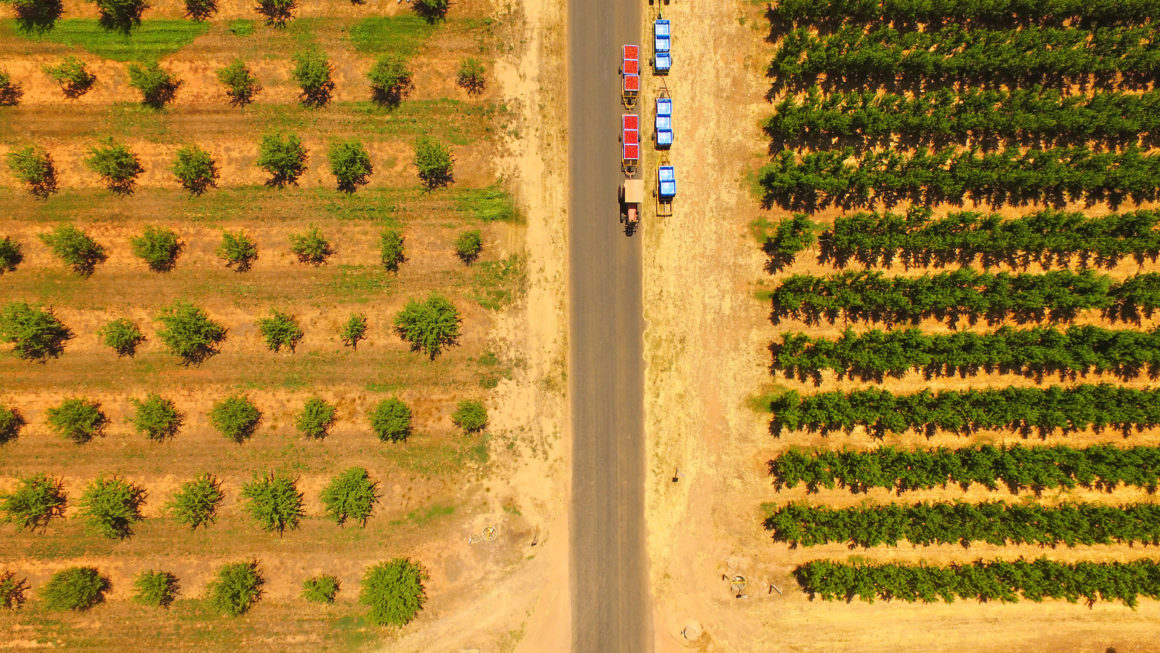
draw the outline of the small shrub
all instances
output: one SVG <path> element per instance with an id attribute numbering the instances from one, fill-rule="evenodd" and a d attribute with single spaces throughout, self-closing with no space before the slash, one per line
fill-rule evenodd
<path id="1" fill-rule="evenodd" d="M 258 13 L 265 17 L 267 24 L 276 27 L 284 27 L 287 22 L 292 19 L 297 4 L 297 0 L 258 0 L 255 9 Z"/>
<path id="2" fill-rule="evenodd" d="M 357 521 L 360 525 L 364 526 L 379 498 L 377 483 L 371 480 L 366 468 L 352 467 L 332 479 L 322 492 L 321 497 L 327 512 L 339 525 L 343 525 L 349 520 Z"/>
<path id="3" fill-rule="evenodd" d="M 414 11 L 429 22 L 435 22 L 445 17 L 450 4 L 450 0 L 413 0 L 412 5 Z"/>
<path id="4" fill-rule="evenodd" d="M 173 230 L 154 226 L 147 226 L 142 234 L 130 239 L 131 248 L 134 255 L 146 262 L 150 270 L 157 272 L 166 272 L 172 270 L 175 266 L 177 258 L 184 247 Z"/>
<path id="5" fill-rule="evenodd" d="M 487 410 L 481 402 L 473 400 L 464 400 L 459 403 L 456 410 L 451 417 L 454 424 L 468 434 L 475 433 L 483 430 L 487 426 L 488 420 Z"/>
<path id="6" fill-rule="evenodd" d="M 12 80 L 11 75 L 6 71 L 0 68 L 0 106 L 13 106 L 18 105 L 23 95 L 23 90 L 21 84 Z"/>
<path id="7" fill-rule="evenodd" d="M 276 310 L 272 310 L 269 317 L 261 318 L 257 321 L 257 326 L 269 349 L 276 352 L 285 347 L 293 351 L 304 334 L 293 316 Z"/>
<path id="8" fill-rule="evenodd" d="M 226 338 L 226 329 L 212 320 L 200 309 L 188 303 L 178 302 L 165 310 L 154 319 L 162 324 L 157 331 L 157 335 L 169 352 L 181 358 L 184 364 L 197 364 L 218 353 L 218 344 Z"/>
<path id="9" fill-rule="evenodd" d="M 149 570 L 138 573 L 134 579 L 134 587 L 135 591 L 133 599 L 137 603 L 148 606 L 168 608 L 177 597 L 179 590 L 178 578 L 170 572 Z"/>
<path id="10" fill-rule="evenodd" d="M 10 610 L 16 610 L 21 608 L 25 602 L 27 593 L 29 588 L 26 579 L 18 579 L 12 571 L 4 571 L 0 573 L 0 608 L 4 608 Z"/>
<path id="11" fill-rule="evenodd" d="M 425 590 L 423 583 L 428 577 L 427 572 L 420 565 L 404 558 L 397 558 L 369 567 L 363 577 L 359 601 L 370 608 L 370 618 L 375 624 L 402 626 L 410 622 L 422 608 L 426 600 Z"/>
<path id="12" fill-rule="evenodd" d="M 258 257 L 257 244 L 244 232 L 234 232 L 224 231 L 222 241 L 216 251 L 217 256 L 225 261 L 227 267 L 231 267 L 238 272 L 247 272 Z"/>
<path id="13" fill-rule="evenodd" d="M 226 94 L 229 98 L 232 105 L 237 106 L 244 106 L 250 104 L 254 97 L 263 89 L 242 59 L 237 59 L 217 71 L 217 80 L 226 87 Z"/>
<path id="14" fill-rule="evenodd" d="M 378 104 L 393 107 L 398 105 L 410 92 L 413 88 L 412 74 L 406 65 L 406 60 L 399 55 L 389 54 L 379 58 L 369 72 L 368 76 L 372 90 L 372 100 Z"/>
<path id="15" fill-rule="evenodd" d="M 102 434 L 109 421 L 101 410 L 99 402 L 74 398 L 64 400 L 60 405 L 47 409 L 47 422 L 58 435 L 69 439 L 78 444 L 82 444 Z"/>
<path id="16" fill-rule="evenodd" d="M 456 80 L 458 85 L 463 88 L 471 95 L 476 95 L 482 93 L 485 88 L 485 70 L 483 64 L 478 60 L 474 58 L 467 58 L 460 62 Z"/>
<path id="17" fill-rule="evenodd" d="M 7 156 L 8 165 L 14 176 L 29 187 L 29 192 L 35 197 L 42 199 L 46 198 L 57 190 L 57 183 L 55 167 L 52 157 L 45 149 L 38 146 L 29 146 L 10 152 Z"/>
<path id="18" fill-rule="evenodd" d="M 404 245 L 405 239 L 401 231 L 397 229 L 386 229 L 380 234 L 381 263 L 387 271 L 393 272 L 397 272 L 402 263 L 406 260 L 405 256 Z"/>
<path id="19" fill-rule="evenodd" d="M 128 68 L 130 85 L 142 92 L 142 104 L 155 109 L 161 109 L 166 104 L 172 101 L 181 83 L 175 76 L 161 68 L 157 62 L 151 62 L 146 65 L 130 64 Z"/>
<path id="20" fill-rule="evenodd" d="M 309 578 L 303 583 L 303 598 L 309 601 L 313 602 L 330 604 L 333 603 L 340 586 L 337 577 L 330 575 L 322 575 Z"/>
<path id="21" fill-rule="evenodd" d="M 334 253 L 330 243 L 323 235 L 320 229 L 312 226 L 308 231 L 297 234 L 291 234 L 289 238 L 291 246 L 291 252 L 295 254 L 299 262 L 311 264 L 316 266 L 325 263 L 328 257 Z"/>
<path id="22" fill-rule="evenodd" d="M 68 55 L 55 66 L 46 65 L 41 69 L 59 84 L 64 95 L 70 99 L 74 99 L 82 96 L 90 90 L 95 83 L 96 77 L 81 60 L 74 56 Z"/>
<path id="23" fill-rule="evenodd" d="M 57 319 L 50 309 L 38 309 L 22 302 L 10 302 L 0 309 L 0 342 L 15 344 L 14 353 L 25 360 L 45 361 L 50 357 L 57 357 L 62 353 L 65 341 L 72 337 L 71 331 Z"/>
<path id="24" fill-rule="evenodd" d="M 140 510 L 146 496 L 145 489 L 116 477 L 100 477 L 89 484 L 81 498 L 79 515 L 85 518 L 88 528 L 110 539 L 123 539 L 132 535 L 132 524 L 143 520 Z"/>
<path id="25" fill-rule="evenodd" d="M 270 473 L 264 476 L 256 474 L 253 480 L 243 486 L 241 496 L 247 501 L 245 509 L 262 528 L 269 532 L 277 531 L 280 535 L 287 529 L 296 530 L 304 513 L 303 496 L 296 488 L 296 479 L 287 476 Z"/>
<path id="26" fill-rule="evenodd" d="M 482 251 L 482 240 L 480 230 L 469 230 L 461 233 L 457 238 L 455 242 L 455 248 L 457 257 L 464 263 L 469 265 L 477 259 Z"/>
<path id="27" fill-rule="evenodd" d="M 261 597 L 264 580 L 256 561 L 226 564 L 220 568 L 215 578 L 207 587 L 207 599 L 212 609 L 223 615 L 237 617 L 247 612 Z"/>
<path id="28" fill-rule="evenodd" d="M 223 436 L 240 443 L 251 437 L 262 419 L 262 413 L 248 398 L 242 395 L 233 395 L 214 404 L 209 414 L 211 423 Z"/>
<path id="29" fill-rule="evenodd" d="M 397 398 L 380 401 L 371 412 L 369 416 L 372 429 L 381 441 L 404 442 L 410 436 L 412 429 L 412 416 L 411 411 L 407 405 Z"/>
<path id="30" fill-rule="evenodd" d="M 316 50 L 309 50 L 297 53 L 294 57 L 295 66 L 292 72 L 293 77 L 301 89 L 300 100 L 304 105 L 312 107 L 323 107 L 330 101 L 335 85 L 331 78 L 333 68 L 323 52 Z"/>
<path id="31" fill-rule="evenodd" d="M 14 408 L 0 405 L 0 445 L 4 444 L 15 439 L 19 436 L 20 431 L 26 423 L 20 412 Z"/>
<path id="32" fill-rule="evenodd" d="M 330 428 L 336 420 L 337 414 L 336 407 L 323 399 L 315 397 L 307 400 L 304 405 L 302 410 L 297 417 L 295 423 L 296 428 L 305 438 L 321 439 L 326 437 Z"/>
<path id="33" fill-rule="evenodd" d="M 99 13 L 98 23 L 106 29 L 119 32 L 128 35 L 133 28 L 140 25 L 142 12 L 148 7 L 146 0 L 88 0 L 97 6 Z"/>
<path id="34" fill-rule="evenodd" d="M 453 181 L 453 160 L 449 148 L 427 137 L 422 137 L 416 143 L 414 164 L 418 171 L 418 175 L 424 187 L 428 190 L 447 185 Z"/>
<path id="35" fill-rule="evenodd" d="M 194 20 L 200 22 L 207 20 L 218 11 L 217 0 L 185 0 L 185 15 Z"/>
<path id="36" fill-rule="evenodd" d="M 330 147 L 328 155 L 331 172 L 335 176 L 338 190 L 345 192 L 352 193 L 360 186 L 368 183 L 368 177 L 374 172 L 369 155 L 361 143 L 356 140 L 334 142 Z"/>
<path id="37" fill-rule="evenodd" d="M 120 318 L 109 322 L 99 329 L 98 333 L 104 345 L 113 349 L 120 356 L 127 356 L 131 357 L 135 354 L 137 346 L 146 339 L 137 325 L 125 318 Z"/>
<path id="38" fill-rule="evenodd" d="M 107 188 L 114 193 L 120 195 L 133 194 L 137 177 L 144 171 L 137 156 L 124 145 L 115 141 L 112 137 L 108 137 L 89 150 L 89 155 L 84 161 L 86 166 L 103 179 Z"/>
<path id="39" fill-rule="evenodd" d="M 209 526 L 216 518 L 216 512 L 224 497 L 219 479 L 205 472 L 195 480 L 184 483 L 167 506 L 169 512 L 177 522 L 188 526 L 194 530 L 200 526 Z"/>
<path id="40" fill-rule="evenodd" d="M 136 412 L 131 421 L 136 431 L 151 440 L 160 442 L 173 437 L 177 434 L 184 422 L 184 416 L 178 411 L 174 402 L 152 392 L 144 400 L 135 398 L 131 400 Z"/>
<path id="41" fill-rule="evenodd" d="M 257 165 L 271 175 L 265 184 L 280 188 L 290 184 L 297 185 L 297 180 L 305 170 L 308 154 L 301 141 L 298 137 L 292 135 L 284 137 L 268 133 L 262 140 Z"/>
<path id="42" fill-rule="evenodd" d="M 23 260 L 23 250 L 22 246 L 19 242 L 8 236 L 0 238 L 0 274 L 7 272 L 14 271 Z"/>
<path id="43" fill-rule="evenodd" d="M 84 611 L 104 601 L 104 593 L 110 588 L 110 580 L 100 575 L 98 570 L 92 567 L 78 567 L 65 568 L 55 573 L 40 591 L 41 598 L 48 609 L 61 611 L 65 610 Z"/>
<path id="44" fill-rule="evenodd" d="M 196 196 L 202 194 L 211 187 L 215 187 L 219 176 L 219 171 L 215 161 L 207 151 L 196 145 L 185 145 L 177 151 L 171 170 L 177 179 L 187 191 Z"/>
<path id="45" fill-rule="evenodd" d="M 82 276 L 89 276 L 95 271 L 95 267 L 106 260 L 107 256 L 103 247 L 83 231 L 71 225 L 59 225 L 51 232 L 39 235 L 40 240 L 52 250 L 55 255 L 70 266 L 74 272 Z"/>
<path id="46" fill-rule="evenodd" d="M 0 510 L 4 515 L 4 522 L 15 522 L 19 527 L 32 530 L 44 529 L 52 519 L 63 517 L 67 504 L 67 495 L 63 488 L 63 481 L 59 479 L 50 479 L 46 474 L 38 474 L 19 479 L 17 487 L 10 493 L 0 495 Z"/>
<path id="47" fill-rule="evenodd" d="M 432 294 L 424 301 L 409 300 L 402 311 L 395 317 L 395 332 L 410 344 L 412 351 L 423 352 L 433 359 L 446 347 L 457 344 L 461 320 L 457 310 L 451 302 L 439 295 Z"/>
<path id="48" fill-rule="evenodd" d="M 367 319 L 365 315 L 361 314 L 352 314 L 345 324 L 341 327 L 339 335 L 344 345 L 356 349 L 359 342 L 365 338 L 367 329 Z"/>
<path id="49" fill-rule="evenodd" d="M 12 5 L 15 11 L 17 28 L 26 33 L 39 35 L 51 30 L 57 20 L 63 12 L 63 6 L 61 0 L 4 0 L 1 4 L 6 3 Z"/>

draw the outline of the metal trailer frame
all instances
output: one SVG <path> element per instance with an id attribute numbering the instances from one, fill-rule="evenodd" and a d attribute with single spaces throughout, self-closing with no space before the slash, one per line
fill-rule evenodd
<path id="1" fill-rule="evenodd" d="M 676 186 L 675 169 L 670 163 L 667 156 L 662 155 L 657 171 L 657 188 L 654 194 L 656 199 L 656 211 L 658 217 L 669 217 L 673 214 L 672 204 L 676 194 Z M 666 188 L 670 188 L 672 190 L 666 193 Z"/>
<path id="2" fill-rule="evenodd" d="M 672 120 L 672 101 L 666 86 L 662 86 L 655 101 L 654 134 L 654 143 L 658 149 L 669 149 L 674 139 L 674 135 Z"/>

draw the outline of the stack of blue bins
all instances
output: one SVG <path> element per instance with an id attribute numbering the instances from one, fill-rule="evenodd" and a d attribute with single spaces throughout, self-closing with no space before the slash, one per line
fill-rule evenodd
<path id="1" fill-rule="evenodd" d="M 656 144 L 659 149 L 667 149 L 671 147 L 673 140 L 672 111 L 672 98 L 657 98 L 656 103 L 655 126 L 655 140 Z"/>
<path id="2" fill-rule="evenodd" d="M 671 28 L 669 19 L 657 19 L 654 24 L 654 70 L 656 74 L 667 74 L 671 67 Z"/>

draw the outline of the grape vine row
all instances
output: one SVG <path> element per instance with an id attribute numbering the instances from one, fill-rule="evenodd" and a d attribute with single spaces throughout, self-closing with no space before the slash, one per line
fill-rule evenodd
<path id="1" fill-rule="evenodd" d="M 856 22 L 865 24 L 878 23 L 928 24 L 984 22 L 997 23 L 1026 22 L 1060 24 L 1070 20 L 1086 26 L 1105 25 L 1139 24 L 1160 19 L 1160 6 L 1152 0 L 780 0 L 770 10 L 770 18 L 779 24 L 792 25 L 807 22 L 811 25 L 837 25 Z"/>

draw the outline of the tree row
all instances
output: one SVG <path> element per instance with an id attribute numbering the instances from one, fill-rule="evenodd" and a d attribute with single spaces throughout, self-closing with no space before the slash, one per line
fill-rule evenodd
<path id="1" fill-rule="evenodd" d="M 1039 602 L 1045 599 L 1064 599 L 1074 604 L 1082 598 L 1089 606 L 1099 601 L 1118 601 L 1129 607 L 1136 607 L 1139 597 L 1160 598 L 1160 564 L 1153 560 L 1102 563 L 1092 562 L 1064 563 L 1040 558 L 1030 562 L 1021 558 L 1015 561 L 983 561 L 943 566 L 888 563 L 879 564 L 838 562 L 826 560 L 813 561 L 795 568 L 794 575 L 802 590 L 815 599 L 851 601 L 855 598 L 871 603 L 876 599 L 951 603 L 957 598 L 986 601 L 1015 602 L 1023 599 Z"/>
<path id="2" fill-rule="evenodd" d="M 908 450 L 886 446 L 867 451 L 788 450 L 769 462 L 770 473 L 778 490 L 804 484 L 811 494 L 825 488 L 843 487 L 854 493 L 863 493 L 874 487 L 898 492 L 945 487 L 952 482 L 965 490 L 974 483 L 995 491 L 1001 484 L 1013 492 L 1029 489 L 1038 492 L 1049 489 L 1094 488 L 1110 492 L 1119 485 L 1141 488 L 1152 494 L 1160 484 L 1160 447 L 1148 446 L 1121 448 L 1106 443 L 1078 449 L 1062 445 L 1031 447 L 1016 445 L 984 445 L 954 449 L 942 447 L 932 450 Z"/>
<path id="3" fill-rule="evenodd" d="M 1080 310 L 1101 309 L 1106 319 L 1140 322 L 1141 317 L 1150 317 L 1160 304 L 1160 273 L 1142 273 L 1117 282 L 1107 276 L 1090 272 L 1050 271 L 1039 274 L 1019 274 L 978 272 L 965 267 L 954 271 L 923 275 L 919 277 L 890 277 L 878 271 L 846 271 L 824 276 L 794 275 L 783 280 L 769 293 L 772 305 L 771 320 L 774 324 L 791 317 L 813 325 L 825 320 L 832 324 L 838 320 L 918 324 L 922 319 L 937 318 L 954 329 L 962 318 L 973 325 L 981 318 L 994 325 L 1010 318 L 1020 322 L 1049 320 L 1062 321 L 1074 319 Z"/>
<path id="4" fill-rule="evenodd" d="M 1160 19 L 1160 6 L 1151 0 L 780 0 L 769 9 L 770 20 L 776 25 L 836 26 L 849 23 L 911 25 L 941 25 L 945 23 L 992 24 L 1028 23 L 1062 25 L 1069 21 L 1086 27 L 1114 25 L 1143 24 Z"/>
<path id="5" fill-rule="evenodd" d="M 821 148 L 851 144 L 859 150 L 898 143 L 905 145 L 975 144 L 993 147 L 1001 143 L 1040 147 L 1096 143 L 1111 146 L 1155 142 L 1160 135 L 1160 92 L 1150 91 L 1140 94 L 1113 92 L 1065 95 L 1059 89 L 939 89 L 916 95 L 856 90 L 825 95 L 815 86 L 803 97 L 788 95 L 776 105 L 774 114 L 763 123 L 776 148 Z"/>
<path id="6" fill-rule="evenodd" d="M 848 163 L 855 154 L 853 148 L 815 152 L 799 156 L 785 149 L 758 171 L 764 204 L 794 210 L 815 210 L 832 206 L 847 208 L 867 207 L 879 201 L 891 205 L 907 200 L 915 204 L 960 203 L 966 197 L 991 204 L 1040 202 L 1058 205 L 1067 201 L 1107 202 L 1114 206 L 1130 198 L 1136 204 L 1160 198 L 1160 156 L 1147 154 L 1132 145 L 1121 152 L 1095 152 L 1079 146 L 1043 150 L 1008 148 L 992 152 L 960 151 L 948 147 L 933 151 L 920 149 L 908 154 L 893 150 L 865 153 Z"/>
<path id="7" fill-rule="evenodd" d="M 880 381 L 887 376 L 899 378 L 910 370 L 919 370 L 926 376 L 969 376 L 983 371 L 1039 377 L 1058 373 L 1062 379 L 1090 373 L 1110 373 L 1122 378 L 1132 378 L 1145 374 L 1154 377 L 1160 374 L 1160 327 L 1149 331 L 1113 330 L 1090 326 L 1073 326 L 1063 330 L 1052 327 L 1021 329 L 1002 327 L 991 333 L 959 332 L 948 334 L 927 334 L 916 328 L 885 331 L 874 329 L 859 334 L 848 328 L 839 338 L 813 338 L 801 333 L 787 333 L 769 346 L 772 357 L 771 374 L 782 373 L 788 378 L 811 379 L 820 384 L 822 370 L 832 370 L 840 378 Z"/>

